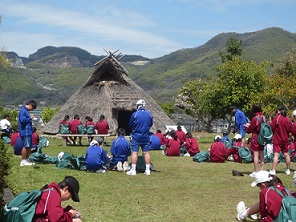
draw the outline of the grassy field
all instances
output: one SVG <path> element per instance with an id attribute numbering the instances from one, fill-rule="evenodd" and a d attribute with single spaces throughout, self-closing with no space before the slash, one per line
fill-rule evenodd
<path id="1" fill-rule="evenodd" d="M 34 189 L 39 189 L 44 185 L 52 181 L 59 182 L 67 175 L 75 176 L 80 181 L 80 203 L 76 203 L 71 200 L 64 203 L 66 205 L 71 205 L 81 212 L 83 221 L 93 222 L 98 221 L 122 221 L 135 222 L 168 221 L 236 221 L 236 206 L 239 201 L 244 200 L 248 206 L 258 201 L 259 188 L 252 188 L 250 185 L 253 179 L 247 175 L 253 171 L 253 164 L 245 164 L 230 162 L 222 163 L 197 163 L 192 161 L 192 157 L 167 157 L 162 155 L 160 151 L 151 151 L 151 162 L 159 172 L 152 172 L 151 177 L 140 173 L 136 176 L 129 176 L 124 173 L 111 171 L 102 174 L 66 169 L 56 169 L 54 164 L 40 164 L 39 170 L 32 167 L 19 167 L 20 157 L 14 155 L 11 147 L 9 153 L 11 157 L 11 168 L 6 180 L 13 193 L 17 194 L 22 191 L 28 191 Z M 57 156 L 59 152 L 64 151 L 76 155 L 84 154 L 88 146 L 72 146 L 62 147 L 62 140 L 57 138 L 49 138 L 50 146 L 43 149 L 43 153 L 53 156 Z M 215 134 L 199 133 L 199 145 L 202 150 L 207 150 L 214 138 Z M 283 181 L 285 185 L 294 190 L 291 185 L 293 175 L 288 176 L 284 175 L 285 163 L 280 163 L 277 169 L 278 175 Z M 232 176 L 232 170 L 237 170 L 245 174 L 244 178 Z M 292 172 L 296 169 L 296 165 L 293 162 L 291 166 Z M 265 169 L 271 169 L 271 164 L 266 164 Z M 111 144 L 112 138 L 107 138 L 108 144 Z M 110 146 L 105 147 L 109 154 Z"/>

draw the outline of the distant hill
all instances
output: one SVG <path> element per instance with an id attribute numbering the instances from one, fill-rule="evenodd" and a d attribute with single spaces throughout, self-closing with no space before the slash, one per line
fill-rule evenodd
<path id="1" fill-rule="evenodd" d="M 225 44 L 229 38 L 234 38 L 243 40 L 244 53 L 242 58 L 260 62 L 266 60 L 273 62 L 278 61 L 281 57 L 283 53 L 296 47 L 296 34 L 288 32 L 280 28 L 268 28 L 254 32 L 241 34 L 237 33 L 222 33 L 214 37 L 203 45 L 197 47 L 179 50 L 155 59 L 150 59 L 136 55 L 125 55 L 120 61 L 129 73 L 129 77 L 156 99 L 160 101 L 170 101 L 177 93 L 182 85 L 186 82 L 194 79 L 217 75 L 215 68 L 221 61 L 217 51 L 225 51 Z M 99 56 L 93 55 L 82 49 L 75 47 L 58 47 L 48 46 L 38 50 L 27 58 L 18 56 L 16 52 L 6 52 L 8 58 L 10 58 L 15 66 L 11 71 L 0 71 L 1 84 L 0 99 L 0 104 L 8 104 L 18 103 L 29 98 L 33 98 L 44 101 L 51 105 L 63 104 L 86 80 L 91 75 L 93 66 L 96 62 L 105 57 L 104 55 Z M 4 83 L 10 83 L 10 86 Z"/>

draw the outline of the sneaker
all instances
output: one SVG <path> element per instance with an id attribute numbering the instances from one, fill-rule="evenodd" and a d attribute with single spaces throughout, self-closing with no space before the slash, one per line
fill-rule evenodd
<path id="1" fill-rule="evenodd" d="M 26 160 L 22 160 L 20 164 L 20 166 L 31 166 L 34 164 Z"/>
<path id="2" fill-rule="evenodd" d="M 33 162 L 29 159 L 26 160 L 33 165 L 36 163 L 34 162 Z"/>
<path id="3" fill-rule="evenodd" d="M 253 220 L 258 220 L 258 215 L 256 214 L 254 214 L 249 217 Z"/>
<path id="4" fill-rule="evenodd" d="M 106 171 L 107 170 L 100 168 L 102 169 L 97 170 L 96 173 L 105 173 Z"/>
<path id="5" fill-rule="evenodd" d="M 246 209 L 245 203 L 242 201 L 238 203 L 237 206 L 237 219 L 238 221 L 242 221 L 246 218 L 242 217 L 242 211 L 243 213 Z"/>
<path id="6" fill-rule="evenodd" d="M 165 155 L 165 151 L 163 149 L 162 151 L 162 155 Z"/>
<path id="7" fill-rule="evenodd" d="M 122 172 L 123 172 L 122 162 L 119 161 L 117 164 L 117 171 Z"/>
<path id="8" fill-rule="evenodd" d="M 190 157 L 190 154 L 187 152 L 187 153 L 183 155 L 186 157 Z"/>
<path id="9" fill-rule="evenodd" d="M 251 172 L 253 173 L 249 174 L 249 176 L 255 178 L 256 174 L 256 172 Z"/>
<path id="10" fill-rule="evenodd" d="M 149 170 L 145 170 L 144 174 L 147 176 L 150 176 L 151 171 Z"/>
<path id="11" fill-rule="evenodd" d="M 286 169 L 285 173 L 286 175 L 290 175 L 290 169 Z"/>
<path id="12" fill-rule="evenodd" d="M 270 175 L 276 175 L 276 171 L 275 170 L 271 170 L 269 171 Z"/>
<path id="13" fill-rule="evenodd" d="M 123 164 L 123 171 L 125 172 L 129 170 L 129 164 L 126 160 Z"/>
<path id="14" fill-rule="evenodd" d="M 125 174 L 129 175 L 134 176 L 136 175 L 136 171 L 134 170 L 130 170 Z"/>

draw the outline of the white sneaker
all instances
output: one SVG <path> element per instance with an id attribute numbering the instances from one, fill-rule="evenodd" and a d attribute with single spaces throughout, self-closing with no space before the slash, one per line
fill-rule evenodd
<path id="1" fill-rule="evenodd" d="M 245 203 L 242 201 L 240 201 L 237 205 L 237 219 L 238 221 L 242 221 L 246 218 L 242 217 L 242 211 L 243 213 L 246 209 Z"/>
<path id="2" fill-rule="evenodd" d="M 190 154 L 187 152 L 187 153 L 183 155 L 186 157 L 190 157 Z"/>
<path id="3" fill-rule="evenodd" d="M 123 171 L 126 172 L 129 170 L 129 165 L 128 161 L 125 161 L 123 164 Z"/>
<path id="4" fill-rule="evenodd" d="M 135 176 L 136 175 L 136 171 L 134 170 L 129 170 L 129 172 L 128 170 L 126 174 L 128 175 Z"/>
<path id="5" fill-rule="evenodd" d="M 276 171 L 275 170 L 271 170 L 269 171 L 270 175 L 276 175 Z"/>
<path id="6" fill-rule="evenodd" d="M 253 173 L 249 174 L 249 176 L 255 178 L 256 174 L 256 172 L 251 172 Z"/>
<path id="7" fill-rule="evenodd" d="M 258 215 L 256 214 L 254 214 L 249 217 L 254 220 L 258 220 Z"/>
<path id="8" fill-rule="evenodd" d="M 123 172 L 122 162 L 119 161 L 117 164 L 117 171 L 122 172 Z"/>
<path id="9" fill-rule="evenodd" d="M 165 155 L 165 151 L 163 149 L 162 151 L 162 155 Z"/>
<path id="10" fill-rule="evenodd" d="M 285 173 L 286 175 L 290 175 L 290 169 L 286 169 Z"/>
<path id="11" fill-rule="evenodd" d="M 30 162 L 26 160 L 22 160 L 20 164 L 20 166 L 31 166 L 34 165 Z"/>
<path id="12" fill-rule="evenodd" d="M 145 170 L 144 174 L 147 176 L 150 176 L 151 171 L 149 170 Z"/>
<path id="13" fill-rule="evenodd" d="M 35 163 L 36 162 L 33 162 L 29 159 L 26 160 L 30 163 L 32 163 L 33 166 Z"/>
<path id="14" fill-rule="evenodd" d="M 105 173 L 106 171 L 107 170 L 100 168 L 102 169 L 97 170 L 96 173 Z"/>

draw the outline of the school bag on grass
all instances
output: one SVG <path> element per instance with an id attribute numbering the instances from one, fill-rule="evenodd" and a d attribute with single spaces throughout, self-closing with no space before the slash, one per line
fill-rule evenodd
<path id="1" fill-rule="evenodd" d="M 284 195 L 283 193 L 273 186 L 270 187 L 270 188 L 276 191 L 282 198 L 282 206 L 280 211 L 276 219 L 272 220 L 275 222 L 292 222 L 296 221 L 296 198 L 290 195 L 290 194 L 289 190 L 285 187 L 285 192 L 286 190 L 287 195 Z"/>
<path id="2" fill-rule="evenodd" d="M 61 124 L 60 130 L 60 134 L 70 134 L 70 132 L 69 125 L 65 124 Z"/>
<path id="3" fill-rule="evenodd" d="M 201 150 L 203 151 L 201 151 L 198 153 L 194 155 L 193 160 L 195 162 L 208 162 L 210 161 L 210 157 L 209 152 L 205 151 Z"/>
<path id="4" fill-rule="evenodd" d="M 3 210 L 3 221 L 6 222 L 29 222 L 33 221 L 33 219 L 37 205 L 37 204 L 41 197 L 42 192 L 48 191 L 50 190 L 54 190 L 54 188 L 49 188 L 47 189 L 38 190 L 34 190 L 27 192 L 23 192 L 18 195 L 11 200 L 8 204 L 6 204 Z"/>
<path id="5" fill-rule="evenodd" d="M 144 155 L 138 155 L 136 166 L 136 172 L 139 173 L 144 173 L 146 169 L 146 164 Z M 152 163 L 150 161 L 150 170 L 152 171 L 156 171 Z"/>
<path id="6" fill-rule="evenodd" d="M 257 115 L 256 118 L 260 121 L 261 125 L 260 127 L 260 131 L 258 135 L 258 143 L 265 146 L 267 144 L 272 143 L 272 140 L 273 134 L 271 126 L 266 122 L 265 118 L 264 116 L 262 121 Z"/>

